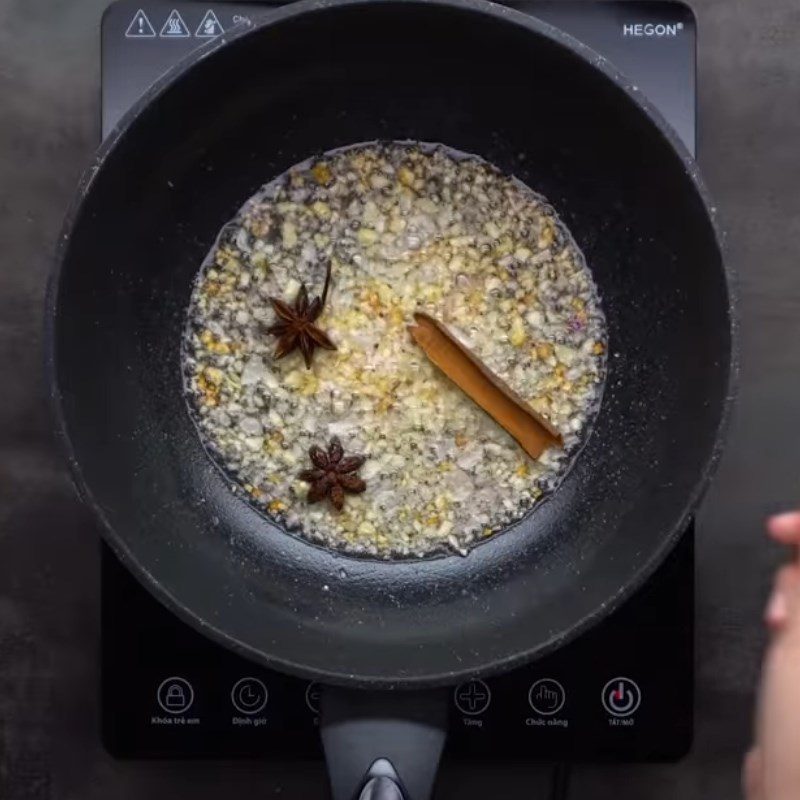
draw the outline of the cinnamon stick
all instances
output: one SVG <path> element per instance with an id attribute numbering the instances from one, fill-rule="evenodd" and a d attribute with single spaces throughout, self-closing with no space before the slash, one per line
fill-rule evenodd
<path id="1" fill-rule="evenodd" d="M 412 336 L 433 363 L 469 397 L 509 433 L 532 458 L 538 458 L 546 448 L 555 446 L 563 447 L 563 439 L 557 429 L 535 411 L 503 381 L 493 373 L 467 348 L 460 343 L 442 323 L 425 313 L 418 312 L 413 315 L 417 324 L 408 328 Z"/>

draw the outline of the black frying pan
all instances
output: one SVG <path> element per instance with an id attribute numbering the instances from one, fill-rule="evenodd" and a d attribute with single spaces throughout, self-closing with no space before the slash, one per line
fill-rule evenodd
<path id="1" fill-rule="evenodd" d="M 103 146 L 86 176 L 68 219 L 48 302 L 49 365 L 59 424 L 82 495 L 102 519 L 109 544 L 149 590 L 186 621 L 221 643 L 265 665 L 339 686 L 374 692 L 329 692 L 322 709 L 336 800 L 350 798 L 375 758 L 388 755 L 401 777 L 373 777 L 389 798 L 399 782 L 410 799 L 427 797 L 440 742 L 441 696 L 374 691 L 436 687 L 513 667 L 556 648 L 613 609 L 654 570 L 676 541 L 718 455 L 728 399 L 732 354 L 730 295 L 717 236 L 695 165 L 660 118 L 604 60 L 565 35 L 524 15 L 477 0 L 348 0 L 297 4 L 205 48 L 147 93 Z M 593 432 L 570 474 L 552 498 L 507 532 L 478 547 L 471 555 L 400 564 L 349 559 L 290 537 L 233 495 L 201 446 L 182 397 L 178 349 L 192 281 L 219 228 L 259 186 L 302 159 L 332 147 L 381 138 L 437 141 L 481 155 L 551 199 L 586 254 L 608 317 L 611 356 L 605 396 Z M 376 712 L 388 725 L 375 727 Z"/>

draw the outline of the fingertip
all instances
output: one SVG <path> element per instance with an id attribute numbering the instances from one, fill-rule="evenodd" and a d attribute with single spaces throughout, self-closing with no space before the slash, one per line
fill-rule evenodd
<path id="1" fill-rule="evenodd" d="M 762 774 L 763 762 L 760 749 L 755 747 L 746 754 L 743 762 L 742 773 L 742 780 L 743 788 L 746 800 L 763 800 L 763 787 Z"/>
<path id="2" fill-rule="evenodd" d="M 800 511 L 792 511 L 771 516 L 767 521 L 767 529 L 770 535 L 778 541 L 785 543 L 796 543 L 800 542 Z"/>
<path id="3" fill-rule="evenodd" d="M 766 607 L 764 616 L 765 622 L 770 629 L 779 629 L 785 625 L 789 616 L 789 605 L 785 593 L 781 591 L 775 591 L 771 596 Z"/>

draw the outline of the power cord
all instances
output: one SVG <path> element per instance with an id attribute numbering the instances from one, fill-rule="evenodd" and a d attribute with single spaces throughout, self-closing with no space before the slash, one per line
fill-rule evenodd
<path id="1" fill-rule="evenodd" d="M 553 769 L 551 788 L 550 796 L 551 800 L 567 800 L 569 792 L 569 788 L 571 772 L 571 766 L 567 763 L 558 763 Z"/>

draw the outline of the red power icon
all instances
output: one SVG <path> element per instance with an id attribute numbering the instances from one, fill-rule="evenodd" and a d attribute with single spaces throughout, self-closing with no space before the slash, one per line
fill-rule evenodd
<path id="1" fill-rule="evenodd" d="M 639 687 L 633 680 L 623 677 L 619 677 L 611 680 L 604 686 L 601 697 L 604 708 L 611 716 L 620 717 L 630 716 L 637 710 L 641 701 L 641 693 Z"/>

